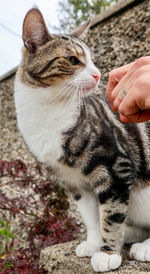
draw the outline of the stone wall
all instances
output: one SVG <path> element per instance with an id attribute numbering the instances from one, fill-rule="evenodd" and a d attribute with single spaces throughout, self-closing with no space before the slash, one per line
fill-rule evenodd
<path id="1" fill-rule="evenodd" d="M 86 41 L 90 47 L 94 50 L 95 54 L 95 62 L 97 66 L 100 70 L 102 74 L 102 82 L 107 82 L 108 72 L 114 68 L 118 67 L 128 63 L 134 61 L 141 56 L 150 55 L 150 0 L 146 0 L 144 1 L 132 1 L 135 2 L 142 2 L 126 10 L 119 14 L 114 14 L 114 16 L 110 18 L 104 20 L 90 29 L 86 39 Z"/>

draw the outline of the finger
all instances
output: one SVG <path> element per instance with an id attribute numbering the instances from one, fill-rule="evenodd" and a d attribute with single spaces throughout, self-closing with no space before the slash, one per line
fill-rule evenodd
<path id="1" fill-rule="evenodd" d="M 141 112 L 137 121 L 139 123 L 144 122 L 150 120 L 150 110 L 145 110 Z"/>
<path id="2" fill-rule="evenodd" d="M 114 109 L 118 110 L 119 106 L 122 102 L 122 101 L 126 95 L 127 94 L 126 89 L 122 89 L 118 94 L 116 98 L 113 103 L 113 105 Z"/>
<path id="3" fill-rule="evenodd" d="M 128 123 L 135 122 L 131 120 L 125 116 L 121 114 L 120 115 L 120 121 L 123 123 Z"/>
<path id="4" fill-rule="evenodd" d="M 138 78 L 136 82 L 135 82 L 127 93 L 123 100 L 119 105 L 118 107 L 118 111 L 125 116 L 133 114 L 138 112 L 141 111 L 150 109 L 150 90 L 149 75 L 149 71 L 148 74 L 146 73 L 145 72 L 143 76 L 142 74 L 142 79 Z M 114 107 L 116 107 L 115 105 Z"/>
<path id="5" fill-rule="evenodd" d="M 121 114 L 120 113 L 120 118 L 121 122 L 126 123 L 134 122 L 136 123 L 140 123 L 150 120 L 150 110 L 143 110 L 145 111 L 138 112 L 134 114 L 126 116 L 125 116 Z"/>
<path id="6" fill-rule="evenodd" d="M 137 69 L 141 67 L 146 65 L 150 65 L 150 56 L 144 56 L 142 57 L 141 57 L 134 62 L 134 68 Z"/>
<path id="7" fill-rule="evenodd" d="M 114 89 L 122 78 L 128 71 L 132 66 L 134 64 L 132 63 L 126 65 L 113 70 L 109 73 L 109 78 L 107 87 L 106 91 L 106 95 L 110 104 L 112 105 L 113 100 L 112 99 L 111 94 Z"/>
<path id="8" fill-rule="evenodd" d="M 136 93 L 137 94 L 133 93 L 133 96 L 135 96 L 136 101 L 139 108 L 140 109 L 144 110 L 145 109 L 149 109 L 150 107 L 150 83 L 149 79 L 150 65 L 144 65 L 132 73 L 128 80 L 126 78 L 126 82 L 123 89 L 118 92 L 117 96 L 114 101 L 113 104 L 113 108 L 114 106 L 115 110 L 118 110 L 121 103 L 127 93 L 132 91 L 133 89 L 133 92 L 137 89 Z"/>
<path id="9" fill-rule="evenodd" d="M 139 95 L 139 92 L 135 87 L 133 91 L 132 88 L 126 95 L 123 100 L 120 104 L 118 108 L 118 111 L 123 115 L 127 117 L 127 116 L 137 113 L 141 110 L 137 103 L 137 99 Z M 141 98 L 141 95 L 140 96 Z"/>
<path id="10" fill-rule="evenodd" d="M 106 91 L 106 95 L 108 100 L 112 107 L 113 101 L 111 97 L 111 94 L 114 89 L 118 83 L 119 81 L 119 80 L 115 78 L 111 78 L 111 76 L 109 76 L 109 79 Z"/>
<path id="11" fill-rule="evenodd" d="M 126 73 L 126 75 L 125 73 L 116 87 L 115 87 L 111 94 L 111 100 L 114 101 L 118 94 L 123 88 L 127 86 L 130 81 L 130 79 L 133 73 L 133 68 L 132 70 L 134 63 L 131 63 L 129 67 L 129 69 Z"/>
<path id="12" fill-rule="evenodd" d="M 111 94 L 111 99 L 113 102 L 117 96 L 119 92 L 127 83 L 128 82 L 132 82 L 132 81 L 137 79 L 141 74 L 142 71 L 146 69 L 146 67 L 150 65 L 150 56 L 144 56 L 146 57 L 142 57 L 135 61 L 136 62 L 131 63 L 128 71 L 125 75 L 121 80 L 117 86 L 116 86 Z"/>

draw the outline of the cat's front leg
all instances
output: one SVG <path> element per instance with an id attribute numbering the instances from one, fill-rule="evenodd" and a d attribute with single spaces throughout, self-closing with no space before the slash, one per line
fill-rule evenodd
<path id="1" fill-rule="evenodd" d="M 101 240 L 100 235 L 99 214 L 98 203 L 96 195 L 94 193 L 86 191 L 82 191 L 81 194 L 75 196 L 75 199 L 77 203 L 78 209 L 81 215 L 86 226 L 87 232 L 87 240 L 82 242 L 77 246 L 76 251 L 76 255 L 79 257 L 87 257 L 85 256 L 91 257 L 95 252 L 100 250 L 100 242 Z"/>
<path id="2" fill-rule="evenodd" d="M 118 268 L 121 264 L 122 259 L 121 254 L 121 250 L 124 240 L 124 228 L 126 216 L 127 215 L 128 201 L 127 188 L 126 193 L 118 195 L 114 195 L 112 190 L 107 189 L 105 194 L 105 191 L 99 193 L 99 197 L 100 205 L 99 207 L 100 211 L 100 216 L 101 236 L 102 238 L 100 252 L 95 252 L 91 259 L 91 263 L 93 268 L 96 272 L 101 272 L 113 270 Z M 125 195 L 124 199 L 119 195 Z"/>

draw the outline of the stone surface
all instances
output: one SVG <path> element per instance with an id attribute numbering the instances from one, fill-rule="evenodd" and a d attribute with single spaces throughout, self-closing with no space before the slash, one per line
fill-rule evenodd
<path id="1" fill-rule="evenodd" d="M 93 274 L 96 273 L 92 270 L 90 262 L 90 258 L 78 258 L 75 254 L 75 249 L 76 247 L 79 243 L 79 241 L 72 241 L 74 242 L 70 242 L 49 247 L 42 250 L 40 258 L 40 265 L 45 267 L 44 268 L 49 272 L 47 273 L 58 274 Z M 131 274 L 148 273 L 150 270 L 150 264 L 140 262 L 136 262 L 132 260 L 129 259 L 128 254 L 129 247 L 125 247 L 123 251 L 123 262 L 119 270 L 117 270 L 110 272 L 104 272 L 107 274 L 107 273 L 126 274 L 133 273 Z"/>

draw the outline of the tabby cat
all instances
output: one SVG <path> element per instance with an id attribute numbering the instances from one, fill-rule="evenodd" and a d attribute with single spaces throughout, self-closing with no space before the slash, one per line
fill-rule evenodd
<path id="1" fill-rule="evenodd" d="M 52 35 L 48 31 L 42 15 L 38 9 L 34 8 L 29 11 L 24 19 L 23 30 L 23 37 L 24 45 L 22 61 L 17 73 L 15 84 L 15 98 L 18 126 L 30 150 L 40 162 L 52 167 L 63 183 L 72 191 L 87 229 L 87 239 L 75 248 L 78 257 L 90 256 L 93 269 L 97 272 L 113 270 L 119 267 L 122 261 L 121 250 L 124 242 L 128 243 L 139 242 L 132 245 L 130 251 L 130 257 L 136 260 L 145 261 L 150 261 L 150 235 L 149 231 L 150 223 L 150 123 L 124 125 L 120 122 L 117 115 L 112 112 L 105 98 L 99 93 L 95 93 L 100 77 L 100 72 L 94 65 L 91 52 L 85 43 L 79 38 L 86 30 L 88 26 L 88 21 L 69 35 Z"/>

